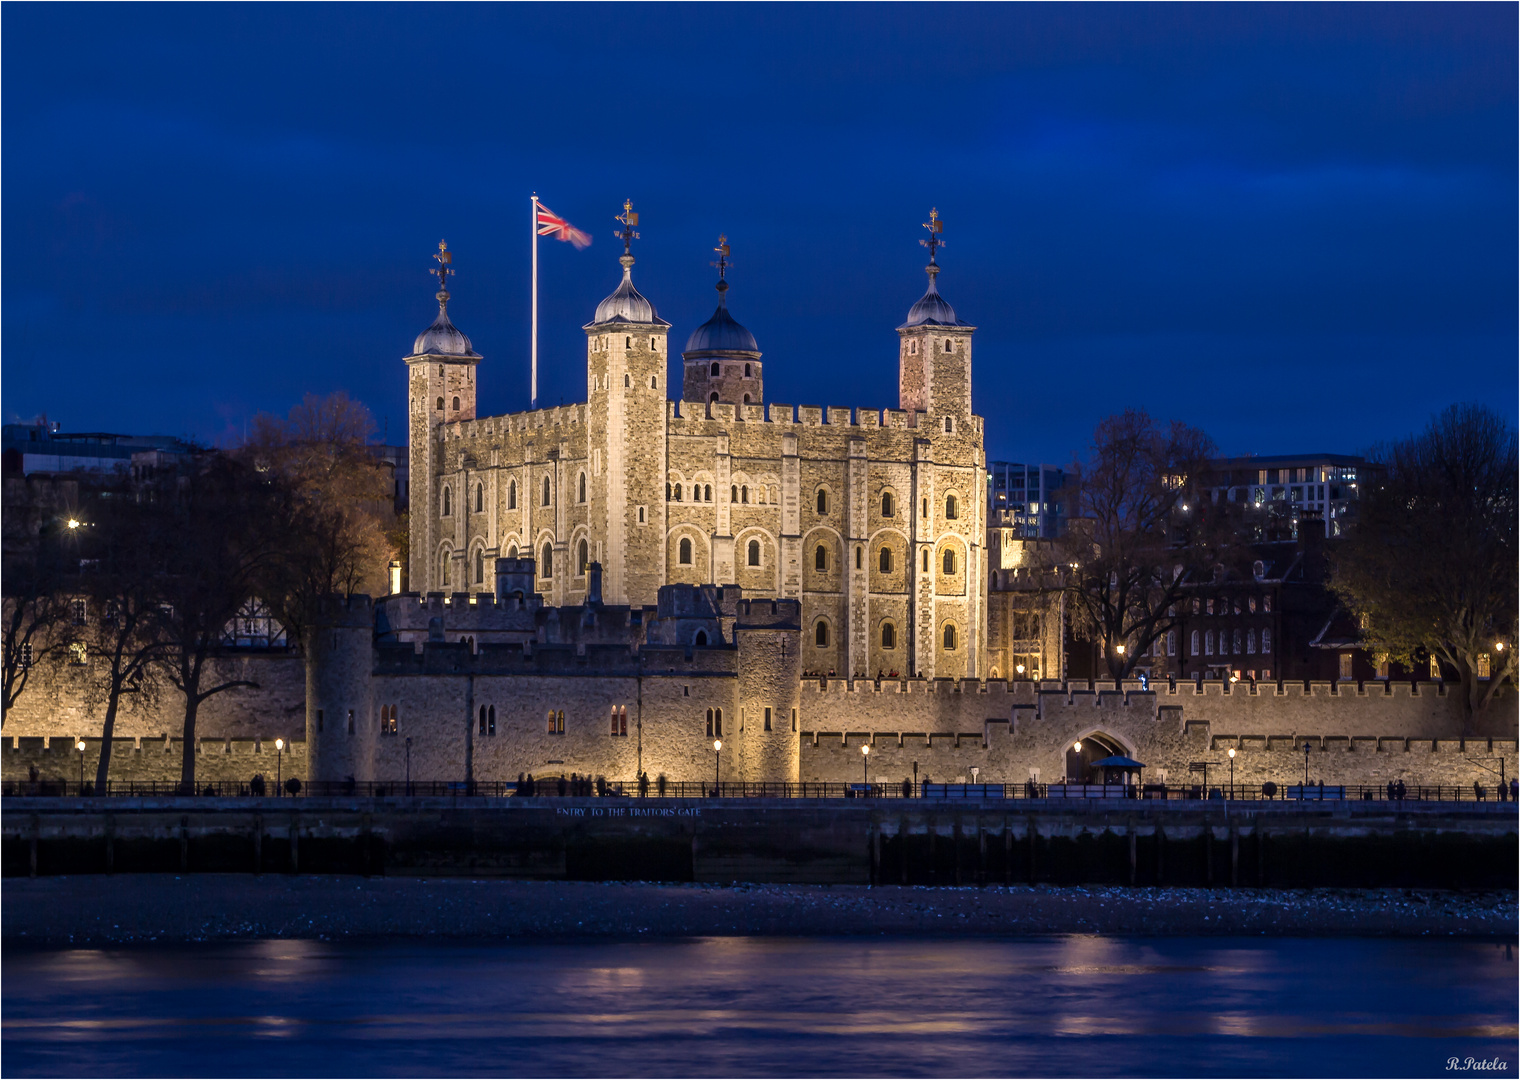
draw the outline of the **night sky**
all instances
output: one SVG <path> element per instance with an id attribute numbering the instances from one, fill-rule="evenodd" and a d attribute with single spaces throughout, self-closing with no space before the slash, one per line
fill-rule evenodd
<path id="1" fill-rule="evenodd" d="M 987 417 L 989 457 L 1068 463 L 1104 414 L 1134 405 L 1205 427 L 1225 453 L 1352 452 L 1418 428 L 1445 403 L 1480 399 L 1516 416 L 1516 5 L 1192 6 L 317 6 L 6 5 L 3 11 L 3 412 L 7 423 L 45 413 L 68 429 L 183 434 L 227 445 L 257 411 L 284 412 L 305 393 L 346 389 L 404 442 L 405 354 L 436 312 L 430 255 L 442 237 L 456 254 L 451 313 L 482 355 L 480 409 L 484 416 L 528 407 L 529 192 L 596 238 L 585 252 L 545 240 L 541 252 L 541 405 L 585 398 L 583 323 L 619 279 L 613 217 L 628 196 L 642 216 L 634 281 L 668 321 L 677 350 L 714 307 L 712 249 L 721 231 L 733 245 L 730 306 L 764 349 L 767 400 L 797 404 L 896 407 L 896 328 L 924 288 L 923 222 L 934 205 L 946 222 L 941 291 L 975 326 L 975 409 Z"/>

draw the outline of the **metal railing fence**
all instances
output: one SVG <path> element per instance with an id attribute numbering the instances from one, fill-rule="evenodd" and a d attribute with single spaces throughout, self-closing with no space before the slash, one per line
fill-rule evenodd
<path id="1" fill-rule="evenodd" d="M 920 783 L 770 782 L 633 781 L 554 776 L 536 778 L 530 783 L 516 781 L 302 782 L 277 792 L 274 782 L 199 781 L 192 790 L 172 781 L 108 781 L 105 797 L 262 797 L 266 798 L 357 797 L 553 798 L 578 797 L 673 799 L 982 799 L 1027 800 L 1122 799 L 1167 801 L 1190 800 L 1214 802 L 1507 802 L 1512 794 L 1501 785 L 1227 785 L 1128 785 L 1015 783 L 961 784 Z M 0 781 L 0 795 L 8 797 L 99 797 L 92 782 L 51 779 Z"/>

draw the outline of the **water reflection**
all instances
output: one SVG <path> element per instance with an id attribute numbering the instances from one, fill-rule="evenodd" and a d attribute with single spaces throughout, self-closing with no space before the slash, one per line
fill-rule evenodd
<path id="1" fill-rule="evenodd" d="M 7 952 L 5 959 L 3 1031 L 7 1075 L 557 1074 L 562 1075 L 1009 1075 L 1426 1075 L 1444 1071 L 1446 1057 L 1501 1058 L 1515 1072 L 1516 967 L 1512 942 L 1133 940 L 1083 935 L 1047 940 L 940 941 L 712 938 L 673 942 L 583 943 L 344 943 L 269 941 L 224 945 Z"/>

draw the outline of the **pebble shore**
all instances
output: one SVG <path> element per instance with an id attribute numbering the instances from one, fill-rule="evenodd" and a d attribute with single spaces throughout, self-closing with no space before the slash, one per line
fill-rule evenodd
<path id="1" fill-rule="evenodd" d="M 1083 933 L 1141 936 L 1403 936 L 1514 937 L 1517 931 L 1517 897 L 1514 891 L 1473 893 L 1420 890 L 1123 888 L 1095 886 L 900 887 L 539 882 L 457 878 L 362 878 L 333 876 L 143 875 L 7 879 L 0 908 L 0 933 L 7 946 L 212 941 L 260 938 L 662 938 L 723 935 L 764 936 L 1018 936 Z"/>

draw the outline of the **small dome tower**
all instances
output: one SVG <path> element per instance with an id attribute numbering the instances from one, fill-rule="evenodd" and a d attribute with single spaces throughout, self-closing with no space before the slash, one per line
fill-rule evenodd
<path id="1" fill-rule="evenodd" d="M 969 422 L 971 415 L 971 350 L 974 327 L 958 318 L 952 306 L 938 293 L 936 250 L 945 243 L 941 238 L 943 222 L 934 209 L 924 226 L 931 235 L 920 243 L 930 250 L 927 291 L 911 308 L 906 322 L 897 328 L 900 338 L 900 409 L 928 413 L 942 430 L 953 434 L 957 423 Z"/>
<path id="2" fill-rule="evenodd" d="M 729 288 L 726 278 L 730 248 L 725 236 L 720 236 L 717 251 L 720 259 L 713 264 L 719 271 L 719 280 L 716 285 L 719 297 L 718 305 L 712 317 L 692 333 L 682 354 L 684 364 L 683 401 L 758 405 L 763 403 L 763 382 L 758 345 L 752 333 L 734 319 L 726 307 L 726 293 Z"/>

